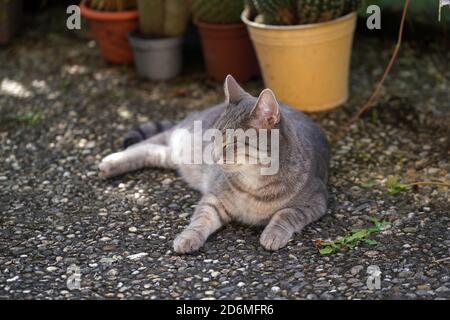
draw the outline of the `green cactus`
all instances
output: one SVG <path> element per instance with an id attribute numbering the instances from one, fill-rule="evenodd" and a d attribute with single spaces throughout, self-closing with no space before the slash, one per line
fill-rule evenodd
<path id="1" fill-rule="evenodd" d="M 245 0 L 244 5 L 245 3 L 245 7 L 248 11 L 248 14 L 250 19 L 254 19 L 255 17 L 258 13 L 257 9 L 253 1 L 251 0 Z"/>
<path id="2" fill-rule="evenodd" d="M 189 11 L 187 2 L 184 0 L 138 0 L 140 31 L 144 37 L 168 37 L 177 36 L 183 34 L 186 28 L 189 17 Z"/>
<path id="3" fill-rule="evenodd" d="M 318 23 L 332 20 L 340 17 L 358 9 L 363 0 L 250 0 L 258 12 L 255 18 L 255 22 L 267 24 L 282 25 L 292 25 Z"/>
<path id="4" fill-rule="evenodd" d="M 317 23 L 329 21 L 336 19 L 349 13 L 358 10 L 359 6 L 362 4 L 362 0 L 298 0 L 297 6 L 298 22 L 300 24 L 304 24 Z"/>
<path id="5" fill-rule="evenodd" d="M 83 0 L 83 1 L 86 5 L 88 7 L 94 10 L 105 11 L 116 11 L 133 10 L 137 8 L 136 0 Z"/>
<path id="6" fill-rule="evenodd" d="M 344 14 L 346 14 L 354 11 L 358 11 L 361 6 L 362 6 L 363 2 L 363 0 L 349 0 L 351 1 L 347 1 L 344 8 Z"/>
<path id="7" fill-rule="evenodd" d="M 349 1 L 343 0 L 298 0 L 297 7 L 298 23 L 303 24 L 316 23 L 328 21 L 335 19 L 341 16 L 344 8 L 344 3 Z"/>
<path id="8" fill-rule="evenodd" d="M 194 19 L 203 22 L 221 24 L 225 24 L 236 23 L 240 22 L 240 16 L 244 8 L 244 0 L 191 0 L 191 9 Z"/>
<path id="9" fill-rule="evenodd" d="M 296 24 L 296 0 L 253 0 L 254 7 L 255 7 L 259 14 L 256 16 L 255 21 L 259 23 L 269 24 L 284 25 L 289 25 Z"/>

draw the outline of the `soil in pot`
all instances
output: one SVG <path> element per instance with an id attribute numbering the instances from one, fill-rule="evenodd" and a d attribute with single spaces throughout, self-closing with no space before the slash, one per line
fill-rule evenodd
<path id="1" fill-rule="evenodd" d="M 182 46 L 183 38 L 182 36 L 166 38 L 144 38 L 136 31 L 129 32 L 129 42 L 133 49 L 135 61 L 135 65 L 139 76 L 147 79 L 156 80 L 164 80 L 172 78 L 180 73 L 182 62 Z"/>
<path id="2" fill-rule="evenodd" d="M 240 81 L 246 81 L 254 76 L 259 74 L 259 68 L 254 49 L 249 37 L 245 24 L 241 23 L 233 24 L 213 24 L 196 21 L 195 23 L 198 28 L 202 43 L 202 48 L 208 76 L 217 81 L 223 81 L 228 73 Z"/>
<path id="3" fill-rule="evenodd" d="M 82 15 L 88 19 L 91 31 L 91 34 L 100 48 L 102 56 L 106 61 L 117 64 L 129 64 L 133 63 L 133 53 L 128 42 L 128 33 L 132 30 L 136 29 L 138 25 L 138 11 L 136 10 L 117 12 L 106 12 L 93 10 L 89 8 L 82 2 L 80 5 Z"/>
<path id="4" fill-rule="evenodd" d="M 0 0 L 0 45 L 8 44 L 17 32 L 21 23 L 22 17 L 22 12 L 23 4 L 22 0 L 13 0 L 15 1 L 7 0 Z"/>

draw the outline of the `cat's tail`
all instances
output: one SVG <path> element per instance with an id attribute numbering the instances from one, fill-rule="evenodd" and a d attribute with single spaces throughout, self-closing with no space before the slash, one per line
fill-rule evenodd
<path id="1" fill-rule="evenodd" d="M 132 145 L 147 139 L 148 138 L 169 129 L 175 125 L 172 121 L 164 120 L 162 121 L 153 121 L 143 124 L 142 124 L 131 130 L 126 134 L 123 141 L 123 145 L 124 149 L 125 149 Z"/>

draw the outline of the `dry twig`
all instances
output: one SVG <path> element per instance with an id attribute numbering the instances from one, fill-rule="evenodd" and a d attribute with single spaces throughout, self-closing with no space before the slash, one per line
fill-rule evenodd
<path id="1" fill-rule="evenodd" d="M 365 112 L 371 107 L 375 99 L 379 94 L 384 83 L 396 59 L 401 46 L 403 35 L 404 26 L 406 18 L 407 11 L 409 6 L 410 0 L 405 0 L 399 31 L 398 36 L 397 42 L 390 60 L 384 72 L 382 77 L 373 93 L 369 99 L 363 107 L 359 109 L 359 111 L 354 115 L 343 129 L 342 134 L 345 135 L 349 129 L 361 116 Z M 338 134 L 338 137 L 342 135 Z"/>

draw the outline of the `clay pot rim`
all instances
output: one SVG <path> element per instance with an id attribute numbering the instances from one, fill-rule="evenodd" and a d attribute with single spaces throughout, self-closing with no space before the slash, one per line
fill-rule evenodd
<path id="1" fill-rule="evenodd" d="M 356 16 L 356 12 L 351 12 L 348 14 L 335 19 L 329 21 L 309 24 L 295 25 L 269 25 L 255 22 L 250 20 L 248 17 L 249 13 L 247 8 L 241 13 L 241 19 L 246 26 L 252 27 L 257 29 L 276 30 L 296 30 L 316 28 L 322 27 L 328 25 L 336 24 L 342 21 L 351 19 Z"/>
<path id="2" fill-rule="evenodd" d="M 137 19 L 139 15 L 137 10 L 130 10 L 114 12 L 112 11 L 101 11 L 90 9 L 83 0 L 80 4 L 80 10 L 82 15 L 89 19 L 100 20 L 108 21 L 123 20 Z"/>
<path id="3" fill-rule="evenodd" d="M 134 29 L 128 33 L 129 42 L 132 48 L 136 48 L 150 50 L 160 50 L 180 46 L 183 41 L 183 35 L 176 36 L 172 37 L 156 38 L 148 38 L 140 37 L 138 31 L 140 29 Z"/>

